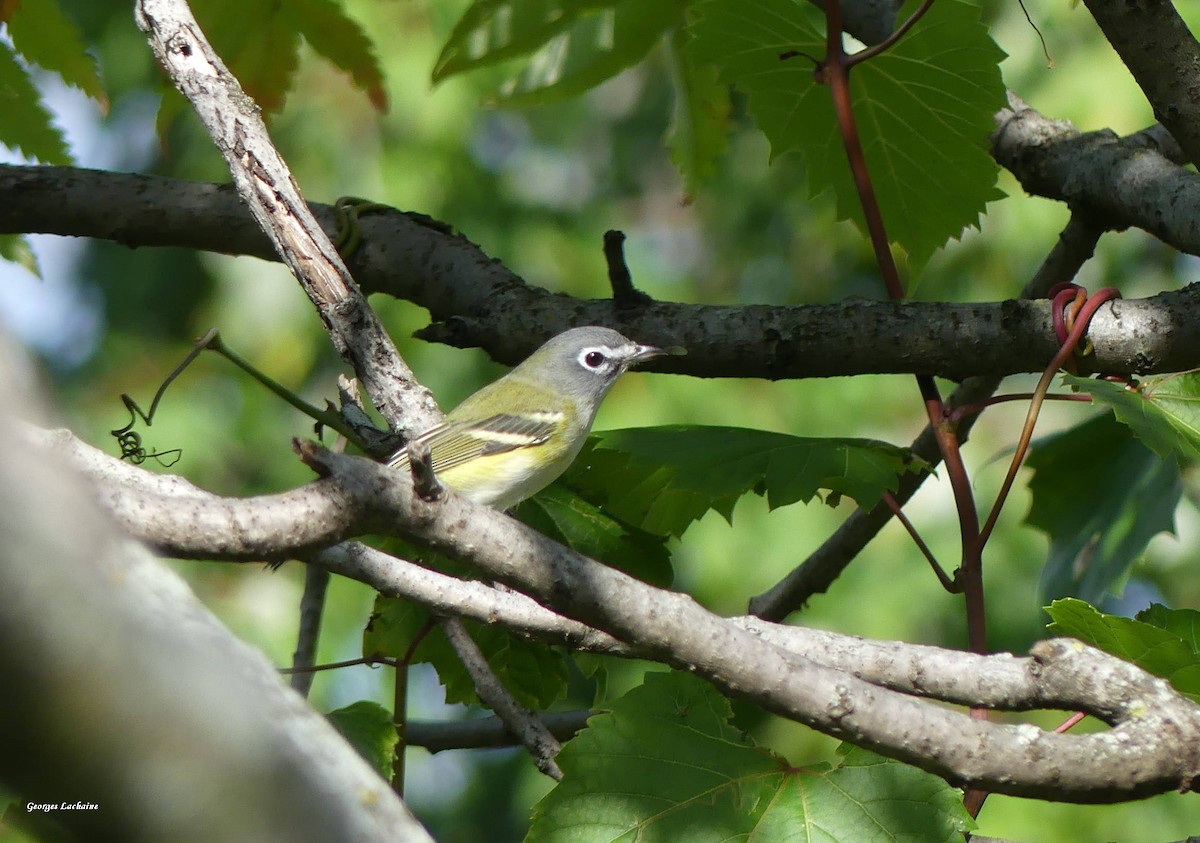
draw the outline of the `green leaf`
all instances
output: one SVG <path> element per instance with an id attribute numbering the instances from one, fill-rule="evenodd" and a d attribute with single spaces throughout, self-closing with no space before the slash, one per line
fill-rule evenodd
<path id="1" fill-rule="evenodd" d="M 267 113 L 274 113 L 281 108 L 298 66 L 300 39 L 295 22 L 280 0 L 243 0 L 237 4 L 217 0 L 197 0 L 192 7 L 198 21 L 214 48 L 250 97 Z"/>
<path id="2" fill-rule="evenodd" d="M 425 633 L 414 652 L 410 663 L 429 663 L 434 667 L 444 688 L 446 703 L 479 704 L 471 678 L 436 623 L 426 631 L 431 616 L 427 610 L 407 600 L 380 596 L 376 598 L 374 611 L 364 632 L 363 653 L 365 657 L 405 658 L 418 634 Z M 568 677 L 566 657 L 558 648 L 514 637 L 501 628 L 464 620 L 466 628 L 499 679 L 518 701 L 532 709 L 545 709 L 566 695 Z"/>
<path id="3" fill-rule="evenodd" d="M 1161 604 L 1156 603 L 1136 615 L 1137 620 L 1160 628 L 1177 636 L 1195 652 L 1200 654 L 1200 612 L 1192 609 L 1169 609 Z"/>
<path id="4" fill-rule="evenodd" d="M 667 43 L 675 99 L 672 118 L 665 140 L 673 161 L 683 176 L 688 198 L 694 195 L 700 186 L 715 170 L 717 161 L 728 145 L 728 134 L 731 103 L 726 85 L 720 82 L 717 69 L 710 65 L 697 65 L 691 53 L 683 48 L 687 38 L 682 30 L 675 30 Z"/>
<path id="5" fill-rule="evenodd" d="M 355 85 L 366 93 L 376 109 L 385 110 L 387 103 L 380 67 L 372 45 L 360 25 L 348 16 L 340 4 L 331 0 L 244 0 L 235 4 L 218 0 L 197 0 L 193 5 L 196 16 L 217 51 L 246 91 L 265 112 L 274 113 L 282 107 L 298 67 L 301 36 L 320 54 L 340 69 L 349 73 Z"/>
<path id="6" fill-rule="evenodd" d="M 1094 399 L 1112 407 L 1117 419 L 1131 428 L 1143 442 L 1161 456 L 1181 460 L 1194 460 L 1200 457 L 1200 373 L 1191 372 L 1148 378 L 1141 382 L 1136 392 L 1121 384 L 1092 378 L 1064 375 L 1063 381 L 1074 388 L 1092 395 Z"/>
<path id="7" fill-rule="evenodd" d="M 771 509 L 812 498 L 822 489 L 849 496 L 868 509 L 880 500 L 885 491 L 896 489 L 902 473 L 924 470 L 926 464 L 915 460 L 907 450 L 876 441 L 861 439 L 812 439 L 759 430 L 725 427 L 670 426 L 610 431 L 594 434 L 566 477 L 566 484 L 624 521 L 659 535 L 681 535 L 691 523 L 713 508 L 729 519 L 737 499 L 750 491 L 766 495 Z"/>
<path id="8" fill-rule="evenodd" d="M 515 517 L 547 536 L 583 554 L 658 586 L 668 586 L 674 577 L 670 556 L 662 537 L 623 523 L 559 484 L 555 484 L 522 503 L 512 512 Z"/>
<path id="9" fill-rule="evenodd" d="M 339 68 L 350 74 L 356 86 L 365 92 L 376 109 L 381 112 L 387 111 L 387 95 L 383 87 L 383 75 L 373 45 L 358 23 L 347 16 L 342 8 L 331 0 L 287 0 L 285 4 L 295 21 L 302 36 L 317 52 Z"/>
<path id="10" fill-rule="evenodd" d="M 1172 630 L 1139 620 L 1104 614 L 1080 599 L 1055 600 L 1046 610 L 1054 621 L 1048 628 L 1053 634 L 1070 636 L 1138 665 L 1149 672 L 1170 681 L 1174 688 L 1194 701 L 1200 702 L 1200 665 L 1194 637 L 1184 638 Z M 1170 626 L 1194 623 L 1194 618 L 1173 618 L 1174 613 L 1160 606 L 1149 616 Z"/>
<path id="11" fill-rule="evenodd" d="M 1164 461 L 1130 435 L 1129 430 L 1104 413 L 1071 429 L 1033 444 L 1027 463 L 1035 471 L 1029 486 L 1033 499 L 1026 522 L 1048 534 L 1052 545 L 1042 579 L 1044 600 L 1070 595 L 1096 603 L 1121 580 L 1140 557 L 1150 539 L 1160 532 L 1174 532 L 1173 514 L 1183 491 L 1179 471 L 1173 461 Z"/>
<path id="12" fill-rule="evenodd" d="M 995 186 L 998 168 L 987 152 L 995 112 L 1005 106 L 1005 93 L 998 66 L 1005 55 L 991 39 L 977 5 L 959 0 L 936 3 L 908 34 L 889 50 L 855 67 L 850 77 L 853 108 L 865 158 L 891 241 L 905 248 L 913 265 L 920 266 L 950 238 L 958 238 L 966 227 L 976 227 L 986 204 L 1004 196 Z M 698 61 L 719 65 L 722 79 L 749 93 L 749 109 L 771 144 L 773 157 L 795 149 L 805 160 L 810 197 L 831 189 L 836 194 L 838 219 L 853 219 L 863 232 L 867 231 L 827 87 L 815 82 L 812 63 L 825 55 L 824 23 L 820 11 L 798 0 L 708 0 L 697 5 L 690 47 Z"/>
<path id="13" fill-rule="evenodd" d="M 11 49 L 4 41 L 0 40 L 0 143 L 20 153 L 28 158 L 51 164 L 64 165 L 73 163 L 64 135 L 52 122 L 51 114 L 45 107 L 25 68 L 20 65 Z"/>
<path id="14" fill-rule="evenodd" d="M 971 825 L 957 792 L 932 775 L 851 747 L 841 751 L 845 761 L 835 769 L 826 763 L 794 768 L 732 726 L 730 703 L 704 682 L 680 671 L 647 673 L 644 683 L 615 702 L 610 712 L 590 718 L 588 727 L 565 745 L 557 760 L 565 777 L 535 808 L 528 843 L 639 841 L 644 843 L 754 839 L 955 841 Z"/>
<path id="15" fill-rule="evenodd" d="M 57 0 L 27 0 L 16 6 L 6 24 L 13 46 L 28 60 L 51 72 L 58 74 L 65 83 L 79 89 L 107 109 L 107 98 L 93 58 L 87 51 L 87 44 L 79 27 L 64 14 Z"/>
<path id="16" fill-rule="evenodd" d="M 26 236 L 18 234 L 0 234 L 0 258 L 22 266 L 39 279 L 42 277 L 37 258 Z"/>
<path id="17" fill-rule="evenodd" d="M 392 774 L 392 762 L 398 737 L 391 713 L 375 702 L 361 701 L 328 713 L 327 717 L 343 736 L 371 765 L 385 781 L 390 781 Z"/>
<path id="18" fill-rule="evenodd" d="M 477 0 L 464 14 L 449 37 L 431 75 L 435 83 L 456 74 L 528 56 L 519 71 L 502 86 L 495 99 L 510 105 L 529 105 L 568 98 L 588 90 L 641 60 L 667 31 L 682 24 L 682 12 L 689 0 L 484 0 Z"/>

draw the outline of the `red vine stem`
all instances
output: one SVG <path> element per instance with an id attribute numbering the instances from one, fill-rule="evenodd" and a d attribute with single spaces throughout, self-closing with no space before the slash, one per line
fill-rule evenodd
<path id="1" fill-rule="evenodd" d="M 898 300 L 906 297 L 891 250 L 882 215 L 868 170 L 852 107 L 848 76 L 851 63 L 843 48 L 843 27 L 839 0 L 829 0 L 826 4 L 827 33 L 825 62 L 818 72 L 829 85 L 841 135 L 877 262 L 890 298 Z M 954 426 L 947 418 L 944 404 L 932 377 L 918 376 L 917 381 L 930 423 L 935 434 L 954 496 L 959 520 L 963 555 L 959 583 L 966 602 L 969 647 L 974 652 L 987 652 L 981 557 L 982 543 L 978 542 L 979 518 Z"/>
<path id="2" fill-rule="evenodd" d="M 1089 298 L 1078 308 L 1069 332 L 1059 349 L 1044 371 L 1034 392 L 1019 441 L 1000 491 L 990 513 L 978 538 L 980 549 L 986 543 L 994 527 L 1020 467 L 1027 453 L 1037 419 L 1048 389 L 1058 371 L 1063 368 L 1082 339 L 1093 316 L 1101 305 L 1120 296 L 1119 292 L 1111 288 L 1103 288 Z M 1056 316 L 1056 326 L 1066 323 L 1060 323 Z M 1054 299 L 1059 300 L 1060 292 Z M 1076 298 L 1073 292 L 1070 298 Z"/>

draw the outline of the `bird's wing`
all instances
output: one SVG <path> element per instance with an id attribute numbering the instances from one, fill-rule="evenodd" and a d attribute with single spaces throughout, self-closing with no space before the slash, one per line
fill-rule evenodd
<path id="1" fill-rule="evenodd" d="M 485 457 L 545 443 L 564 422 L 565 416 L 562 412 L 538 411 L 522 415 L 498 414 L 479 422 L 446 421 L 421 435 L 417 440 L 429 447 L 435 473 L 444 472 L 478 457 Z M 394 467 L 403 467 L 408 465 L 408 453 L 406 449 L 399 452 L 389 463 Z"/>

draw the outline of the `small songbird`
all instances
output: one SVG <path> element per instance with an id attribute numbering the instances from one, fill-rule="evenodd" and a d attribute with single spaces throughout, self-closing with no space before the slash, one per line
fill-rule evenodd
<path id="1" fill-rule="evenodd" d="M 416 442 L 428 447 L 434 473 L 439 480 L 471 500 L 504 510 L 546 487 L 566 470 L 582 448 L 599 406 L 620 375 L 630 366 L 667 353 L 658 347 L 639 344 L 606 327 L 590 326 L 571 329 L 552 338 L 512 371 L 468 397 L 438 425 L 416 437 Z M 408 447 L 391 456 L 389 465 L 406 471 L 410 470 Z"/>

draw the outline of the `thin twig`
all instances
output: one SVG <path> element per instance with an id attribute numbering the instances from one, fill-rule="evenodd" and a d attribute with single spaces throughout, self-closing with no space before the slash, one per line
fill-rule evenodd
<path id="1" fill-rule="evenodd" d="M 453 617 L 444 617 L 439 619 L 442 630 L 469 674 L 479 698 L 495 712 L 530 753 L 538 769 L 556 780 L 561 780 L 562 773 L 554 759 L 562 746 L 536 715 L 520 704 L 497 677 L 476 644 L 469 635 L 461 619 Z"/>
<path id="2" fill-rule="evenodd" d="M 291 686 L 303 696 L 308 696 L 316 672 L 305 668 L 313 668 L 315 661 L 327 589 L 331 576 L 327 570 L 315 565 L 305 565 L 305 583 L 300 605 L 297 644 L 293 657 Z"/>

